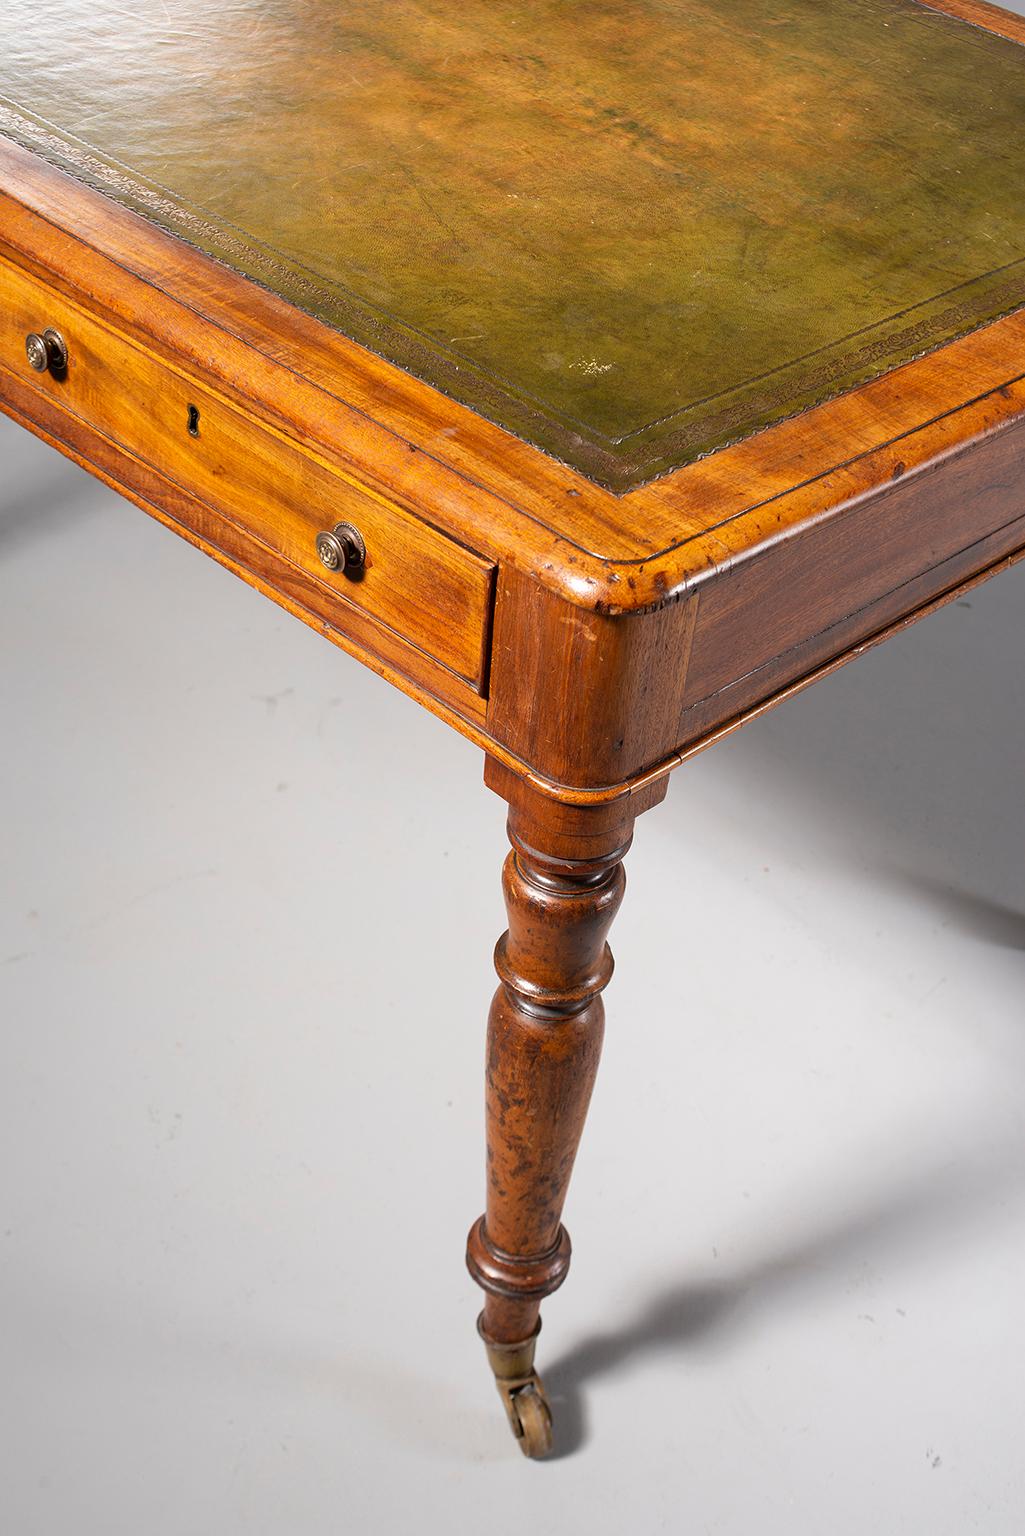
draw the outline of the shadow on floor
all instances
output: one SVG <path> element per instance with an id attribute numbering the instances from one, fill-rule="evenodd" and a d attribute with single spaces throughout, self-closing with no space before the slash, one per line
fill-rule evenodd
<path id="1" fill-rule="evenodd" d="M 555 1459 L 575 1454 L 590 1438 L 585 1389 L 597 1379 L 617 1377 L 648 1357 L 691 1354 L 713 1343 L 720 1346 L 798 1296 L 845 1283 L 837 1277 L 854 1262 L 869 1263 L 881 1250 L 921 1255 L 923 1249 L 944 1247 L 1025 1194 L 1025 1143 L 996 1145 L 970 1165 L 952 1168 L 948 1155 L 897 1183 L 856 1195 L 846 1209 L 836 1210 L 832 1191 L 826 1216 L 736 1271 L 711 1281 L 673 1281 L 654 1291 L 624 1325 L 588 1337 L 542 1370 L 555 1418 Z"/>
<path id="2" fill-rule="evenodd" d="M 998 947 L 1025 952 L 1025 913 L 987 897 L 958 890 L 942 881 L 909 871 L 904 871 L 894 877 L 895 882 L 904 885 L 913 897 L 929 902 L 946 922 L 979 941 Z"/>
<path id="3" fill-rule="evenodd" d="M 20 472 L 12 483 L 4 484 L 0 477 L 0 556 L 37 543 L 53 544 L 64 529 L 78 525 L 86 514 L 100 505 L 107 492 L 83 471 L 53 451 L 49 456 L 32 455 L 33 474 L 29 477 Z M 16 430 L 12 423 L 2 424 L 4 437 Z M 46 467 L 43 473 L 38 468 L 41 456 Z"/>

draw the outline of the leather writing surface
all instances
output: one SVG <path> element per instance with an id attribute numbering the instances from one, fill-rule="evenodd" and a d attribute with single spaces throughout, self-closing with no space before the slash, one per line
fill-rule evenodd
<path id="1" fill-rule="evenodd" d="M 232 0 L 135 0 L 5 0 L 0 62 L 0 130 L 605 485 L 622 491 L 852 386 L 1025 304 L 1025 48 L 908 0 L 549 0 Z"/>

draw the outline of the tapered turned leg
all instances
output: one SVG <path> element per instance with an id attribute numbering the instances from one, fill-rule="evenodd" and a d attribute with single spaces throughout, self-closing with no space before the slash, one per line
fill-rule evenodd
<path id="1" fill-rule="evenodd" d="M 509 928 L 497 945 L 495 960 L 500 982 L 488 1020 L 486 1087 L 487 1135 L 487 1212 L 470 1230 L 467 1265 L 486 1295 L 478 1326 L 514 1431 L 526 1455 L 543 1456 L 551 1448 L 551 1415 L 532 1361 L 542 1299 L 563 1283 L 569 1263 L 571 1243 L 561 1223 L 563 1204 L 597 1070 L 604 1027 L 602 992 L 613 970 L 606 935 L 623 896 L 623 860 L 633 823 L 620 812 L 553 807 L 521 795 L 509 812 L 511 850 L 504 867 L 504 890 Z"/>

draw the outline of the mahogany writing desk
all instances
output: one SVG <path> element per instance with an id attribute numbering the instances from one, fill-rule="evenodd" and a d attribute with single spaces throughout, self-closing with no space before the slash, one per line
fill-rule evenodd
<path id="1" fill-rule="evenodd" d="M 176 0 L 6 0 L 0 62 L 0 403 L 6 411 L 442 717 L 485 751 L 485 782 L 509 803 L 508 914 L 487 1041 L 488 1211 L 470 1232 L 467 1263 L 486 1295 L 479 1327 L 514 1430 L 528 1455 L 549 1448 L 551 1416 L 532 1363 L 541 1301 L 564 1280 L 571 1253 L 560 1215 L 599 1057 L 611 959 L 605 937 L 624 890 L 622 864 L 636 816 L 662 799 L 671 769 L 740 723 L 1025 551 L 1025 21 L 976 0 L 617 0 L 530 5 L 521 0 Z"/>

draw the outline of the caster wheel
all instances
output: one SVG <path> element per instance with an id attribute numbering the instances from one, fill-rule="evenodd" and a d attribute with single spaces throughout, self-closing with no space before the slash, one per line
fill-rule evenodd
<path id="1" fill-rule="evenodd" d="M 535 1377 L 512 1395 L 509 1404 L 510 1421 L 524 1455 L 531 1459 L 541 1459 L 550 1454 L 552 1447 L 552 1420 L 550 1408 L 539 1379 Z"/>
<path id="2" fill-rule="evenodd" d="M 535 1345 L 540 1326 L 539 1320 L 528 1339 L 513 1343 L 499 1343 L 490 1339 L 484 1328 L 484 1319 L 482 1313 L 478 1321 L 478 1331 L 485 1343 L 498 1391 L 503 1403 L 511 1429 L 524 1455 L 531 1459 L 542 1459 L 552 1451 L 552 1415 L 542 1382 L 533 1368 Z"/>

